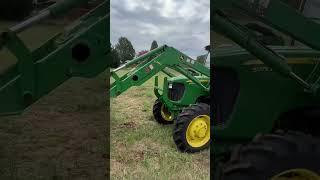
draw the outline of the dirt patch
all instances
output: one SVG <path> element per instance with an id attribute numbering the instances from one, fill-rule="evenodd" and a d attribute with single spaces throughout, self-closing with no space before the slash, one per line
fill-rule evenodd
<path id="1" fill-rule="evenodd" d="M 106 108 L 106 87 L 102 78 L 90 79 L 92 80 L 80 79 L 72 79 L 38 102 L 20 116 L 10 117 L 1 117 L 0 122 L 0 179 L 52 179 L 56 180 L 65 179 L 106 179 L 106 174 L 108 158 L 107 147 L 108 125 L 108 112 Z"/>
<path id="2" fill-rule="evenodd" d="M 138 126 L 135 122 L 125 122 L 127 123 L 120 124 L 118 127 L 120 128 L 133 129 L 137 129 L 137 125 Z"/>
<path id="3" fill-rule="evenodd" d="M 117 156 L 117 162 L 123 164 L 136 162 L 140 161 L 144 159 L 145 152 L 140 150 L 141 149 L 134 149 L 133 147 L 127 146 L 127 145 L 123 143 L 120 143 L 111 148 L 118 149 L 116 150 L 120 153 L 119 154 L 115 156 Z M 111 169 L 113 169 L 115 167 L 112 165 Z M 111 161 L 115 161 L 113 158 Z"/>
<path id="4" fill-rule="evenodd" d="M 111 166 L 112 170 L 110 175 L 112 176 L 110 177 L 115 176 L 118 174 L 121 174 L 123 170 L 123 167 L 125 167 L 124 164 L 119 162 L 115 160 L 111 160 Z"/>

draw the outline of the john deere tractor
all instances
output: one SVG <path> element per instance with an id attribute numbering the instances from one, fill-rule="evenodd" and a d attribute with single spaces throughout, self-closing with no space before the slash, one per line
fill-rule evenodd
<path id="1" fill-rule="evenodd" d="M 214 180 L 284 180 L 301 179 L 316 180 L 320 179 L 320 141 L 319 134 L 320 104 L 319 87 L 320 27 L 316 18 L 320 17 L 319 2 L 311 0 L 304 1 L 256 0 L 213 0 L 212 5 L 212 30 L 231 40 L 236 44 L 231 47 L 214 48 L 211 62 L 213 67 L 212 76 L 213 95 L 211 104 L 214 114 L 213 119 L 211 155 L 214 159 L 213 166 Z"/>
<path id="2" fill-rule="evenodd" d="M 161 124 L 174 124 L 174 129 L 173 138 L 178 149 L 183 152 L 197 152 L 208 147 L 210 142 L 210 98 L 209 94 L 210 86 L 210 68 L 196 61 L 172 47 L 164 45 L 142 56 L 132 60 L 120 67 L 112 71 L 111 75 L 115 81 L 111 87 L 110 93 L 111 97 L 117 96 L 124 92 L 133 86 L 139 86 L 151 78 L 155 76 L 155 82 L 154 93 L 157 98 L 153 107 L 153 114 L 156 121 Z M 119 77 L 116 72 L 124 68 L 127 68 L 136 63 L 140 63 L 123 76 Z M 157 73 L 161 71 L 167 75 L 163 80 L 162 88 L 159 86 Z"/>

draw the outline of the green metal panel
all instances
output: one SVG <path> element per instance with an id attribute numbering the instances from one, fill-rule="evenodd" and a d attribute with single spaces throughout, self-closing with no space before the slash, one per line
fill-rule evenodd
<path id="1" fill-rule="evenodd" d="M 221 50 L 217 48 L 213 57 L 217 68 L 228 68 L 233 70 L 237 73 L 240 83 L 240 88 L 234 108 L 226 123 L 222 126 L 217 126 L 213 128 L 214 136 L 215 139 L 250 139 L 259 132 L 270 132 L 275 122 L 279 117 L 281 113 L 294 109 L 311 105 L 318 105 L 319 97 L 306 92 L 302 87 L 297 84 L 291 79 L 281 76 L 274 70 L 266 65 L 255 57 L 250 54 L 245 50 L 240 48 L 226 51 L 227 48 Z M 306 79 L 313 70 L 316 64 L 320 63 L 320 59 L 318 59 L 320 52 L 308 48 L 276 47 L 269 47 L 273 50 L 288 58 L 287 62 L 298 75 Z"/>
<path id="2" fill-rule="evenodd" d="M 48 8 L 49 11 L 52 16 L 62 16 L 66 13 L 71 9 L 77 6 L 80 6 L 90 1 L 91 0 L 65 0 L 61 1 L 57 1 L 59 2 L 55 4 Z"/>
<path id="3" fill-rule="evenodd" d="M 199 85 L 195 83 L 191 80 L 183 76 L 177 76 L 168 79 L 168 84 L 173 83 L 179 83 L 184 84 L 185 88 L 185 91 L 181 99 L 177 101 L 173 101 L 172 103 L 177 106 L 180 106 L 179 110 L 183 109 L 181 107 L 185 107 L 190 105 L 191 104 L 195 104 L 199 97 L 208 97 L 209 95 L 209 91 L 204 91 Z M 202 84 L 204 86 L 208 86 L 210 82 L 210 77 L 204 76 L 195 76 Z M 167 92 L 165 92 L 163 93 L 167 95 Z"/>
<path id="4" fill-rule="evenodd" d="M 0 98 L 2 102 L 0 105 L 0 115 L 6 115 L 20 113 L 27 107 L 54 89 L 73 76 L 86 77 L 93 77 L 103 71 L 113 63 L 107 58 L 110 50 L 109 43 L 109 11 L 108 13 L 109 6 L 108 2 L 104 1 L 96 8 L 82 17 L 65 29 L 65 31 L 50 39 L 35 50 L 31 51 L 24 44 L 17 36 L 15 32 L 19 32 L 29 27 L 40 20 L 44 19 L 46 13 L 42 13 L 2 33 L 0 40 L 2 46 L 7 47 L 18 59 L 18 63 L 6 71 L 0 78 Z M 59 4 L 53 6 L 48 9 L 54 17 L 58 13 L 63 13 L 87 1 L 83 1 L 66 0 Z"/>
<path id="5" fill-rule="evenodd" d="M 291 7 L 285 3 L 279 0 L 243 0 L 213 0 L 211 3 L 214 11 L 222 11 L 225 9 L 230 9 L 232 8 L 242 12 L 251 16 L 262 22 L 263 22 L 280 31 L 286 34 L 291 36 L 295 39 L 300 41 L 311 47 L 316 49 L 320 49 L 320 36 L 315 35 L 320 31 L 320 27 L 318 23 L 307 17 L 301 14 L 298 10 Z M 220 28 L 217 25 L 216 28 Z"/>
<path id="6" fill-rule="evenodd" d="M 320 49 L 320 36 L 317 35 L 320 29 L 320 25 L 314 21 L 301 14 L 298 10 L 293 8 L 278 0 L 213 0 L 211 8 L 212 12 L 211 21 L 211 30 L 215 31 L 230 39 L 242 47 L 228 48 L 214 48 L 211 62 L 213 67 L 213 73 L 217 70 L 224 68 L 230 69 L 234 71 L 239 79 L 240 87 L 235 103 L 230 115 L 222 125 L 218 125 L 212 128 L 213 145 L 213 151 L 215 158 L 215 164 L 231 151 L 233 146 L 237 144 L 249 141 L 258 133 L 271 132 L 275 122 L 281 114 L 290 110 L 305 107 L 319 107 L 319 76 L 320 78 L 319 60 L 320 52 L 313 49 Z M 256 38 L 249 33 L 249 29 L 241 25 L 228 17 L 226 12 L 231 9 L 246 14 L 262 23 L 275 29 L 312 48 L 300 47 L 268 47 L 259 42 Z"/>

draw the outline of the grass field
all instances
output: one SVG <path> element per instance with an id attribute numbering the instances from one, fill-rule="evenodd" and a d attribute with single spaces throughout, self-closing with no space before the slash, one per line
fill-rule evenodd
<path id="1" fill-rule="evenodd" d="M 94 79 L 85 79 L 75 78 L 68 81 L 53 92 L 39 101 L 19 116 L 0 117 L 0 179 L 39 179 L 44 180 L 85 179 L 103 179 L 107 160 L 106 152 L 107 124 L 106 99 L 106 86 L 103 80 L 106 76 L 104 73 Z"/>
<path id="2" fill-rule="evenodd" d="M 181 153 L 177 150 L 172 137 L 172 131 L 173 125 L 162 126 L 154 121 L 152 113 L 152 107 L 156 98 L 153 93 L 153 79 L 151 79 L 143 85 L 139 87 L 133 87 L 121 95 L 115 98 L 111 98 L 111 173 L 112 179 L 161 179 L 165 180 L 170 179 L 174 180 L 209 179 L 210 160 L 209 155 L 209 150 L 204 151 L 196 154 L 187 154 Z M 122 71 L 120 74 L 126 72 Z M 160 77 L 164 76 L 162 73 Z"/>

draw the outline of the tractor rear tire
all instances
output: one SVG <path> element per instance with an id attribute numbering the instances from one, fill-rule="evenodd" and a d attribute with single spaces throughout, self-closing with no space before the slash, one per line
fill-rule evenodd
<path id="1" fill-rule="evenodd" d="M 210 143 L 210 105 L 203 103 L 198 103 L 185 108 L 183 110 L 176 118 L 173 132 L 173 138 L 176 145 L 178 149 L 182 152 L 191 153 L 195 153 L 203 150 L 208 148 Z"/>
<path id="2" fill-rule="evenodd" d="M 320 179 L 320 139 L 297 132 L 292 131 L 285 133 L 282 131 L 278 131 L 274 134 L 260 135 L 256 136 L 252 142 L 246 145 L 238 145 L 234 150 L 229 161 L 222 165 L 219 165 L 216 173 L 219 177 L 216 176 L 217 180 L 274 180 L 277 178 L 282 180 L 299 178 L 306 179 Z"/>
<path id="3" fill-rule="evenodd" d="M 167 117 L 166 119 L 166 115 L 162 114 L 165 113 L 163 112 L 165 108 L 165 106 L 161 101 L 157 99 L 154 104 L 153 107 L 153 115 L 155 119 L 159 124 L 163 124 L 165 125 L 169 124 L 173 124 L 173 117 L 169 118 Z M 167 113 L 168 113 L 170 112 L 165 112 Z"/>

